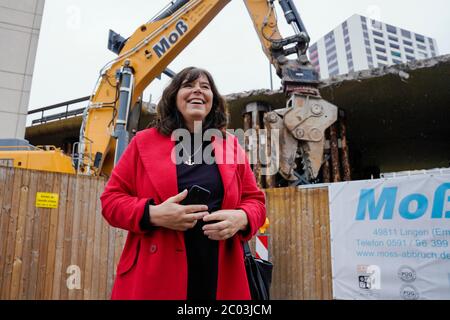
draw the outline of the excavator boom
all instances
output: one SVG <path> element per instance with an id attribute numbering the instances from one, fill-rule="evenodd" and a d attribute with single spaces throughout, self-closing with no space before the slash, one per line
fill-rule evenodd
<path id="1" fill-rule="evenodd" d="M 150 21 L 142 25 L 127 39 L 112 31 L 110 33 L 108 48 L 119 55 L 101 70 L 99 78 L 88 105 L 84 111 L 79 140 L 73 155 L 73 163 L 77 173 L 89 175 L 104 175 L 108 176 L 128 144 L 130 137 L 128 119 L 130 112 L 138 102 L 144 90 L 152 81 L 163 73 L 168 72 L 167 67 L 174 59 L 215 17 L 231 0 L 176 0 Z M 277 71 L 282 80 L 288 103 L 287 108 L 269 113 L 266 117 L 266 126 L 271 129 L 283 130 L 280 155 L 281 173 L 289 182 L 299 180 L 295 173 L 295 160 L 299 155 L 304 158 L 303 170 L 308 182 L 316 177 L 322 160 L 325 129 L 336 120 L 337 108 L 321 100 L 317 87 L 319 82 L 317 74 L 309 63 L 306 53 L 309 42 L 309 37 L 292 0 L 278 0 L 287 21 L 294 28 L 295 36 L 283 38 L 279 31 L 275 7 L 275 0 L 244 0 L 265 54 Z M 62 171 L 61 166 L 54 165 L 53 171 Z M 70 156 L 57 160 L 67 163 Z M 297 59 L 288 59 L 291 54 L 297 54 Z M 0 161 L 3 156 L 0 150 Z M 59 156 L 54 153 L 55 160 Z"/>

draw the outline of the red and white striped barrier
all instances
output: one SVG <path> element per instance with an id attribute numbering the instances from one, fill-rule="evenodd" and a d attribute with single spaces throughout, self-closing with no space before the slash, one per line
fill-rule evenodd
<path id="1" fill-rule="evenodd" d="M 268 260 L 268 235 L 257 235 L 256 238 L 256 258 L 259 258 L 264 260 Z"/>

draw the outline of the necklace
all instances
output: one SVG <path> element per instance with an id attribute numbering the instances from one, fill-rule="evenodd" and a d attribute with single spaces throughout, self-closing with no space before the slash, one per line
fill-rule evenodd
<path id="1" fill-rule="evenodd" d="M 202 145 L 200 145 L 200 147 L 191 155 L 189 155 L 188 160 L 183 161 L 184 164 L 191 166 L 192 166 L 196 163 L 193 160 L 193 159 L 197 153 L 201 150 L 202 150 Z M 183 155 L 186 151 L 186 155 L 187 154 L 186 150 L 182 144 L 183 151 Z"/>

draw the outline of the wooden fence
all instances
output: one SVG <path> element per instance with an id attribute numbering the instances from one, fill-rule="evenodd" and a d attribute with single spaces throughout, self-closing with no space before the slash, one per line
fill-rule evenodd
<path id="1" fill-rule="evenodd" d="M 267 215 L 270 221 L 270 225 L 267 232 L 269 236 L 269 260 L 274 262 L 273 284 L 270 298 L 276 299 L 301 300 L 305 299 L 326 300 L 332 298 L 330 239 L 328 192 L 327 188 L 291 188 L 266 189 L 267 201 Z"/>
<path id="2" fill-rule="evenodd" d="M 102 216 L 99 198 L 105 184 L 105 179 L 0 167 L 0 299 L 109 299 L 117 265 L 127 232 L 109 227 Z M 281 188 L 266 190 L 268 215 L 270 223 L 269 255 L 274 264 L 272 299 L 332 299 L 328 209 L 328 194 L 326 188 Z M 36 208 L 36 192 L 54 193 L 59 195 L 59 204 L 57 209 Z"/>
<path id="3" fill-rule="evenodd" d="M 111 292 L 116 264 L 122 249 L 125 232 L 108 227 L 102 216 L 99 197 L 104 187 L 104 179 L 62 174 L 41 172 L 0 167 L 0 299 L 108 299 Z M 36 208 L 36 192 L 55 193 L 59 195 L 59 204 L 57 209 Z"/>

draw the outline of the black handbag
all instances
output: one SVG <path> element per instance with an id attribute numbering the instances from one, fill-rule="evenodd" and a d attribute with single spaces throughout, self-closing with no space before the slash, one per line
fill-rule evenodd
<path id="1" fill-rule="evenodd" d="M 244 249 L 244 257 L 246 272 L 248 280 L 252 300 L 270 300 L 270 288 L 272 280 L 272 276 L 273 264 L 268 261 L 254 257 L 251 252 L 248 243 L 245 241 L 243 245 Z"/>

